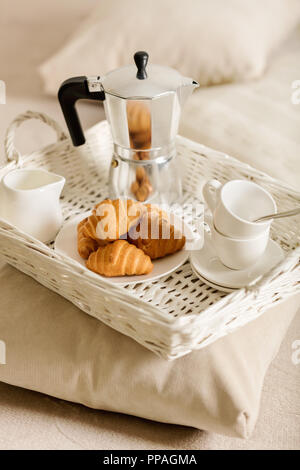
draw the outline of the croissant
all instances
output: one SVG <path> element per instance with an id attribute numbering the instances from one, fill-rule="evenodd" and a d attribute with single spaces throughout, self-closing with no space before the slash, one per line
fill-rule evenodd
<path id="1" fill-rule="evenodd" d="M 133 235 L 132 229 L 129 233 L 128 241 L 140 249 L 152 259 L 162 258 L 167 255 L 172 254 L 180 250 L 184 247 L 186 241 L 185 236 L 170 223 L 168 215 L 163 211 L 155 207 L 148 204 L 147 211 L 147 224 L 142 223 L 146 221 L 143 219 L 136 229 L 136 233 Z"/>
<path id="2" fill-rule="evenodd" d="M 97 242 L 98 246 L 104 246 L 109 243 L 110 239 L 101 239 L 97 237 L 96 228 L 97 228 L 98 220 L 97 216 L 93 214 L 87 218 L 85 223 L 82 229 L 83 234 L 85 238 L 90 238 Z"/>
<path id="3" fill-rule="evenodd" d="M 143 214 L 143 218 L 146 217 L 147 217 L 149 221 L 149 217 L 152 220 L 158 217 L 159 220 L 164 220 L 168 222 L 169 222 L 170 219 L 168 214 L 157 206 L 147 203 L 149 204 L 145 204 L 145 206 L 147 210 L 148 211 Z"/>
<path id="4" fill-rule="evenodd" d="M 111 243 L 104 247 L 99 247 L 97 251 L 90 254 L 86 264 L 87 268 L 101 275 L 109 277 L 131 275 L 141 275 L 150 273 L 153 269 L 153 265 L 149 256 L 148 256 L 140 249 L 124 240 L 116 240 L 115 242 Z"/>
<path id="5" fill-rule="evenodd" d="M 88 236 L 85 235 L 84 231 L 84 227 L 87 221 L 87 217 L 78 224 L 77 229 L 77 242 L 78 252 L 80 256 L 84 259 L 87 259 L 91 253 L 97 250 L 98 246 L 98 245 L 97 241 Z"/>
<path id="6" fill-rule="evenodd" d="M 124 236 L 130 229 L 132 227 L 138 223 L 145 209 L 143 205 L 130 199 L 124 200 L 119 199 L 115 200 L 107 199 L 96 205 L 86 223 L 84 227 L 84 231 L 85 235 L 97 240 L 100 245 L 104 245 L 109 242 L 114 241 Z"/>
<path id="7" fill-rule="evenodd" d="M 158 206 L 154 205 L 147 203 L 149 204 L 144 204 L 144 208 L 146 209 L 142 215 L 141 219 L 139 223 L 135 228 L 137 233 L 142 231 L 141 236 L 144 238 L 151 237 L 151 232 L 152 228 L 157 231 L 157 224 L 161 221 L 169 222 L 170 220 L 169 215 Z M 130 229 L 129 234 L 133 231 Z"/>

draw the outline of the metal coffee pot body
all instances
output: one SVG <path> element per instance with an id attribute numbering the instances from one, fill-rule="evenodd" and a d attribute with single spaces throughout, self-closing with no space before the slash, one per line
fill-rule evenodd
<path id="1" fill-rule="evenodd" d="M 75 107 L 77 99 L 90 99 L 103 101 L 114 144 L 114 152 L 110 172 L 110 194 L 112 198 L 122 197 L 145 201 L 171 204 L 181 197 L 181 184 L 180 171 L 176 158 L 175 138 L 177 134 L 182 106 L 188 97 L 199 84 L 193 80 L 183 76 L 175 70 L 164 66 L 148 64 L 148 53 L 141 51 L 134 55 L 135 64 L 119 68 L 102 77 L 74 77 L 67 80 L 61 85 L 58 94 L 63 113 L 74 145 L 79 146 L 86 142 Z"/>

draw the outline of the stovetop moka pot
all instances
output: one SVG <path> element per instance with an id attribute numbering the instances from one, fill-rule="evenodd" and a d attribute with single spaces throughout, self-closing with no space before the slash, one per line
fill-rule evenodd
<path id="1" fill-rule="evenodd" d="M 142 50 L 134 54 L 134 64 L 117 69 L 101 77 L 73 77 L 63 82 L 58 93 L 60 103 L 74 146 L 80 146 L 86 142 L 75 106 L 77 99 L 90 99 L 104 102 L 106 116 L 111 128 L 114 150 L 110 173 L 110 197 L 136 198 L 136 200 L 170 204 L 177 201 L 181 195 L 181 181 L 176 161 L 175 138 L 177 134 L 182 105 L 195 88 L 199 86 L 197 82 L 182 75 L 174 69 L 164 66 L 148 64 L 148 54 Z"/>

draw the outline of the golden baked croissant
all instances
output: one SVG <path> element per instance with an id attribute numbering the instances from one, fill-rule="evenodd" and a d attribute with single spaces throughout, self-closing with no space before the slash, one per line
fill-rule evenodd
<path id="1" fill-rule="evenodd" d="M 125 235 L 130 229 L 132 227 L 138 223 L 142 215 L 146 210 L 143 205 L 138 202 L 135 202 L 129 199 L 127 200 L 123 200 L 119 199 L 115 200 L 106 199 L 95 206 L 84 227 L 84 231 L 85 235 L 97 240 L 100 245 L 106 244 L 108 242 L 114 241 Z"/>
<path id="2" fill-rule="evenodd" d="M 159 222 L 164 221 L 164 223 L 169 223 L 170 219 L 168 214 L 157 206 L 148 203 L 143 205 L 146 209 L 145 213 L 143 214 L 140 221 L 138 225 L 130 230 L 128 234 L 128 238 L 130 242 L 135 244 L 138 238 L 146 239 L 155 237 L 156 239 L 161 238 L 162 234 L 163 233 L 159 234 Z M 168 227 L 165 231 L 164 235 L 168 236 Z"/>
<path id="3" fill-rule="evenodd" d="M 98 222 L 98 217 L 93 214 L 87 218 L 86 222 L 83 227 L 82 230 L 83 233 L 86 238 L 90 238 L 94 240 L 98 243 L 99 246 L 104 246 L 109 243 L 110 240 L 104 239 L 99 239 L 97 236 L 96 230 Z"/>
<path id="4" fill-rule="evenodd" d="M 139 248 L 152 259 L 157 259 L 176 252 L 183 248 L 186 240 L 184 235 L 171 224 L 168 216 L 165 212 L 154 206 L 147 204 L 147 223 L 145 223 L 145 218 L 140 222 L 133 235 L 133 230 L 130 231 L 128 241 Z"/>
<path id="5" fill-rule="evenodd" d="M 153 204 L 147 203 L 149 204 L 144 204 L 145 210 L 142 216 L 138 227 L 142 224 L 143 226 L 143 236 L 147 236 L 150 237 L 151 231 L 151 227 L 155 226 L 159 221 L 164 220 L 165 222 L 169 222 L 170 220 L 169 215 L 158 206 Z M 145 227 L 147 227 L 148 231 L 149 232 L 145 232 Z"/>
<path id="6" fill-rule="evenodd" d="M 98 245 L 97 241 L 88 236 L 85 235 L 84 231 L 84 227 L 87 221 L 87 217 L 78 224 L 77 229 L 77 242 L 78 252 L 80 256 L 84 259 L 86 259 L 89 257 L 90 253 L 96 251 L 98 247 Z"/>
<path id="7" fill-rule="evenodd" d="M 148 256 L 140 249 L 124 240 L 117 240 L 103 247 L 99 247 L 97 251 L 90 254 L 86 264 L 87 268 L 101 275 L 109 277 L 131 275 L 141 275 L 150 273 L 153 269 L 153 265 L 149 256 Z"/>
<path id="8" fill-rule="evenodd" d="M 139 248 L 152 259 L 161 258 L 167 255 L 172 254 L 180 250 L 184 247 L 185 243 L 185 236 L 181 234 L 182 235 L 175 234 L 176 232 L 174 226 L 170 224 L 170 234 L 169 238 L 160 238 L 156 239 L 152 238 L 139 238 L 135 241 L 135 245 Z M 162 220 L 159 223 L 159 237 L 161 237 L 162 228 L 164 224 Z"/>
<path id="9" fill-rule="evenodd" d="M 146 211 L 143 215 L 143 219 L 145 217 L 147 217 L 149 221 L 149 217 L 152 219 L 158 217 L 159 220 L 164 220 L 168 222 L 169 222 L 170 219 L 168 214 L 158 206 L 151 204 L 147 203 L 149 204 L 145 204 L 145 205 L 147 212 Z"/>

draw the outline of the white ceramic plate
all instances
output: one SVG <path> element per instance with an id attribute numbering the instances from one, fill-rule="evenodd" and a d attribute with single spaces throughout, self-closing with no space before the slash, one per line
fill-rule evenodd
<path id="1" fill-rule="evenodd" d="M 190 255 L 190 263 L 195 273 L 205 282 L 213 284 L 212 286 L 217 288 L 238 289 L 252 284 L 257 281 L 265 274 L 278 264 L 284 257 L 281 247 L 276 243 L 270 239 L 264 254 L 254 265 L 247 269 L 243 270 L 233 270 L 224 266 L 218 258 L 211 241 L 209 234 L 205 233 L 204 247 L 198 251 L 192 251 Z"/>
<path id="2" fill-rule="evenodd" d="M 187 240 L 185 249 L 161 259 L 152 261 L 154 266 L 152 272 L 146 275 L 117 277 L 102 277 L 112 283 L 122 285 L 144 282 L 149 282 L 169 274 L 179 268 L 188 259 L 189 253 L 189 249 L 194 239 L 193 233 L 189 226 L 178 217 L 172 214 L 171 222 L 178 227 L 182 227 Z M 86 267 L 85 262 L 79 255 L 77 249 L 77 224 L 86 217 L 90 215 L 90 212 L 88 212 L 77 216 L 68 221 L 61 229 L 56 238 L 54 247 L 56 251 L 66 256 L 79 263 L 81 266 Z M 100 275 L 88 270 L 88 271 L 98 279 Z"/>

